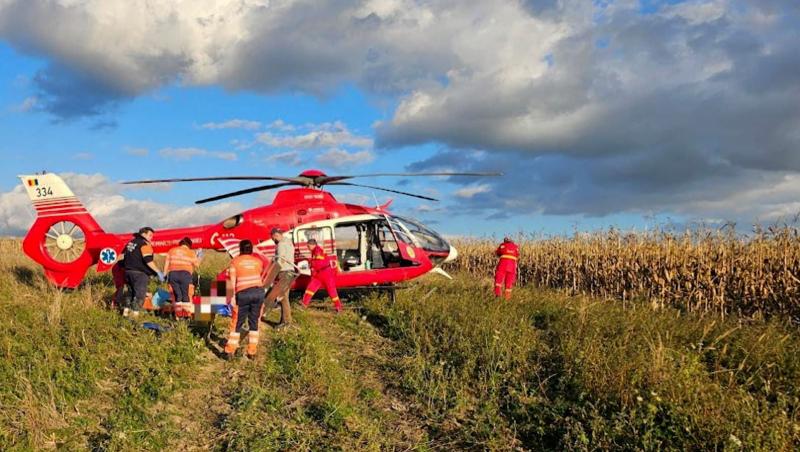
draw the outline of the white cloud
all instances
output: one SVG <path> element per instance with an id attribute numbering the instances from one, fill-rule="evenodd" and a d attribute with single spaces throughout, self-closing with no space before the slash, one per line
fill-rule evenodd
<path id="1" fill-rule="evenodd" d="M 316 124 L 310 123 L 299 125 L 289 124 L 280 119 L 271 123 L 268 127 L 272 131 L 256 134 L 257 141 L 272 148 L 285 149 L 287 151 L 270 154 L 265 160 L 270 163 L 280 163 L 292 166 L 307 165 L 312 160 L 321 165 L 332 168 L 342 168 L 371 163 L 376 158 L 371 149 L 373 142 L 372 138 L 356 134 L 350 131 L 344 123 L 339 121 Z M 312 153 L 312 151 L 321 151 L 321 153 Z"/>
<path id="2" fill-rule="evenodd" d="M 34 221 L 35 216 L 24 187 L 20 184 L 13 188 L 10 192 L 0 194 L 0 236 L 22 236 Z"/>
<path id="3" fill-rule="evenodd" d="M 417 214 L 423 214 L 441 211 L 442 209 L 441 207 L 431 206 L 433 205 L 423 203 L 416 206 L 411 210 Z"/>
<path id="4" fill-rule="evenodd" d="M 236 139 L 232 139 L 230 142 L 231 146 L 233 146 L 236 150 L 240 151 L 244 151 L 249 149 L 253 147 L 255 143 L 253 141 Z"/>
<path id="5" fill-rule="evenodd" d="M 20 103 L 11 107 L 11 111 L 18 112 L 28 112 L 32 110 L 37 107 L 38 101 L 38 97 L 34 96 L 27 97 Z"/>
<path id="6" fill-rule="evenodd" d="M 187 147 L 185 148 L 164 148 L 159 151 L 159 154 L 163 157 L 178 160 L 189 160 L 198 157 L 213 158 L 230 161 L 234 161 L 237 160 L 237 154 L 232 152 L 223 152 L 211 151 L 200 148 Z"/>
<path id="7" fill-rule="evenodd" d="M 257 121 L 238 119 L 232 119 L 222 122 L 208 122 L 201 125 L 200 127 L 204 129 L 216 130 L 221 129 L 235 129 L 256 130 L 261 128 L 262 124 Z"/>
<path id="8" fill-rule="evenodd" d="M 688 2 L 665 6 L 662 13 L 666 17 L 679 17 L 688 21 L 689 23 L 694 25 L 702 23 L 707 23 L 721 18 L 726 14 L 727 2 L 719 1 L 710 1 L 708 2 Z"/>
<path id="9" fill-rule="evenodd" d="M 301 1 L 210 0 L 202 2 L 152 2 L 148 0 L 0 0 L 0 38 L 24 52 L 44 57 L 48 65 L 31 79 L 38 106 L 60 117 L 100 114 L 104 108 L 177 82 L 187 86 L 217 85 L 233 92 L 298 92 L 324 98 L 344 86 L 352 86 L 386 105 L 375 133 L 380 147 L 435 143 L 454 149 L 478 149 L 516 159 L 520 167 L 535 169 L 534 161 L 544 160 L 552 172 L 535 174 L 559 185 L 550 197 L 545 185 L 531 186 L 526 179 L 516 179 L 515 191 L 498 194 L 507 201 L 528 206 L 533 198 L 547 212 L 600 214 L 672 207 L 675 199 L 715 202 L 726 191 L 738 193 L 779 183 L 786 172 L 800 174 L 798 123 L 800 117 L 800 62 L 797 0 L 698 0 L 656 5 L 656 10 L 643 15 L 639 1 L 531 0 L 488 0 L 476 2 L 397 0 Z M 335 126 L 290 128 L 276 120 L 259 139 L 263 144 L 284 150 L 373 149 L 372 139 Z"/>
<path id="10" fill-rule="evenodd" d="M 268 129 L 274 129 L 282 131 L 293 131 L 297 128 L 293 125 L 287 123 L 281 119 L 277 119 L 268 125 Z"/>
<path id="11" fill-rule="evenodd" d="M 374 154 L 369 150 L 365 150 L 354 152 L 350 152 L 340 149 L 331 149 L 316 156 L 316 161 L 323 166 L 340 169 L 353 166 L 364 165 L 372 162 L 375 158 Z"/>
<path id="12" fill-rule="evenodd" d="M 675 209 L 701 218 L 744 219 L 769 223 L 777 221 L 791 221 L 800 214 L 800 175 L 794 174 L 783 174 L 776 183 L 759 184 L 739 191 L 729 192 L 710 200 L 694 200 L 675 206 Z"/>
<path id="13" fill-rule="evenodd" d="M 61 176 L 106 232 L 126 232 L 133 231 L 144 225 L 150 225 L 156 228 L 168 228 L 215 223 L 242 210 L 243 206 L 235 201 L 201 206 L 184 206 L 147 200 L 131 199 L 125 195 L 127 188 L 111 181 L 101 174 L 82 174 L 66 173 Z M 0 193 L 0 235 L 23 236 L 35 219 L 35 214 L 23 187 L 20 183 L 7 193 Z"/>
<path id="14" fill-rule="evenodd" d="M 275 148 L 304 150 L 348 147 L 367 148 L 373 146 L 373 140 L 369 137 L 352 133 L 344 123 L 338 121 L 318 124 L 309 124 L 301 127 L 291 126 L 281 122 L 278 129 L 283 133 L 264 132 L 257 135 L 257 140 L 263 144 Z"/>
<path id="15" fill-rule="evenodd" d="M 304 161 L 299 151 L 288 151 L 284 152 L 273 154 L 267 157 L 266 161 L 269 163 L 280 163 L 292 166 L 300 166 Z"/>
<path id="16" fill-rule="evenodd" d="M 491 186 L 487 184 L 478 184 L 464 187 L 455 191 L 455 196 L 462 198 L 471 198 L 479 194 L 491 192 Z"/>

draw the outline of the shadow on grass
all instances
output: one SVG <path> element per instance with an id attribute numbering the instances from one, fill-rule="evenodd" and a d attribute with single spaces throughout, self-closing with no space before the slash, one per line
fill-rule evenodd
<path id="1" fill-rule="evenodd" d="M 30 268 L 21 266 L 13 266 L 11 272 L 12 274 L 17 281 L 18 282 L 30 287 L 35 287 L 37 284 L 37 276 L 35 271 Z"/>

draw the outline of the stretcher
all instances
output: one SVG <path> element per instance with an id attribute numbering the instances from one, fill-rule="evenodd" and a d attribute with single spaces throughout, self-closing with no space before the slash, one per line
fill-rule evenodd
<path id="1" fill-rule="evenodd" d="M 195 291 L 195 285 L 191 284 L 189 288 L 189 295 L 192 302 L 175 302 L 171 287 L 167 286 L 167 289 L 160 288 L 154 293 L 148 293 L 143 306 L 144 310 L 166 315 L 172 315 L 180 319 L 188 319 L 196 323 L 211 325 L 216 315 L 231 316 L 231 309 L 224 294 L 220 296 L 216 292 L 216 287 L 212 287 L 210 296 L 202 296 Z"/>

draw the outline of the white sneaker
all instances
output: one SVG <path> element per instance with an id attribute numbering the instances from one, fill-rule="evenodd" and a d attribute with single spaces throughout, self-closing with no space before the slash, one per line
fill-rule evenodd
<path id="1" fill-rule="evenodd" d="M 124 308 L 122 314 L 123 317 L 129 317 L 130 311 L 130 309 L 128 308 Z"/>

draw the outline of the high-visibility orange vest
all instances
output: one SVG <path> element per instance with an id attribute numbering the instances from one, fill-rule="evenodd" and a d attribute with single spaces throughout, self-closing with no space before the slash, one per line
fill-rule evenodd
<path id="1" fill-rule="evenodd" d="M 254 287 L 261 287 L 263 284 L 262 279 L 263 261 L 257 257 L 252 255 L 239 255 L 233 259 L 229 269 L 235 271 L 236 280 L 236 284 L 234 289 L 236 293 Z"/>
<path id="2" fill-rule="evenodd" d="M 194 270 L 194 266 L 197 264 L 198 260 L 197 256 L 193 250 L 185 246 L 178 246 L 169 250 L 167 255 L 169 259 L 169 267 L 166 271 L 186 271 L 190 273 Z"/>

